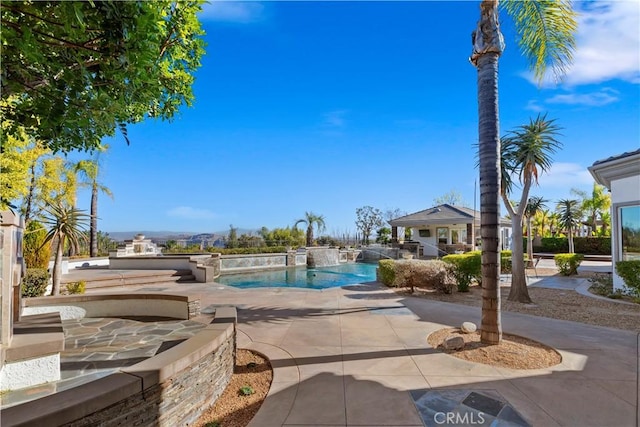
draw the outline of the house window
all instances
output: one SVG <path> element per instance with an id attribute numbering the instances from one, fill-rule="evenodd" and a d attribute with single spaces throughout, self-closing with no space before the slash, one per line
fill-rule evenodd
<path id="1" fill-rule="evenodd" d="M 622 260 L 640 260 L 640 205 L 620 207 L 621 237 Z"/>
<path id="2" fill-rule="evenodd" d="M 431 237 L 430 229 L 419 229 L 419 236 L 422 237 Z"/>
<path id="3" fill-rule="evenodd" d="M 466 243 L 466 238 L 467 238 L 466 234 L 466 229 L 452 229 L 451 232 L 451 240 L 452 244 L 455 244 Z"/>
<path id="4" fill-rule="evenodd" d="M 448 239 L 449 229 L 447 228 L 440 228 L 440 227 L 436 229 L 436 232 L 439 244 L 448 244 Z"/>

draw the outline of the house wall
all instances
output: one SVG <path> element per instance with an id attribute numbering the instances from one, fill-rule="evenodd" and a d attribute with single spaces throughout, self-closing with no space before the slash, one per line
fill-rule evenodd
<path id="1" fill-rule="evenodd" d="M 615 273 L 615 263 L 621 260 L 622 254 L 621 237 L 620 208 L 626 206 L 640 205 L 640 175 L 634 176 L 611 181 L 611 199 L 612 203 L 611 212 L 611 216 L 613 221 L 612 228 L 612 253 L 614 289 L 624 289 L 625 287 L 623 279 Z"/>

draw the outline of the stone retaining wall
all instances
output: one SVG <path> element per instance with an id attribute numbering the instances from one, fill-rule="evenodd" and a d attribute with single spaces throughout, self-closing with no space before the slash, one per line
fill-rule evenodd
<path id="1" fill-rule="evenodd" d="M 232 375 L 235 360 L 236 338 L 235 328 L 236 314 L 234 307 L 217 308 L 215 320 L 193 337 L 168 350 L 109 376 L 29 402 L 2 410 L 0 414 L 3 426 L 61 426 L 80 427 L 96 425 L 112 427 L 119 426 L 164 426 L 171 427 L 192 424 L 224 391 Z"/>

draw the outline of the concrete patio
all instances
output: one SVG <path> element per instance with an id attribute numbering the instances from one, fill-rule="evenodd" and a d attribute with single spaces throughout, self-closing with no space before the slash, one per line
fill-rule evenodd
<path id="1" fill-rule="evenodd" d="M 556 348 L 562 354 L 563 363 L 553 368 L 527 371 L 499 368 L 463 361 L 434 350 L 425 342 L 429 333 L 445 326 L 458 326 L 464 321 L 480 322 L 480 311 L 476 308 L 401 296 L 375 283 L 326 290 L 270 289 L 239 290 L 215 284 L 159 284 L 153 291 L 191 293 L 200 296 L 202 310 L 209 311 L 218 306 L 233 305 L 238 306 L 238 346 L 258 351 L 268 356 L 274 368 L 274 379 L 268 397 L 250 425 L 254 427 L 289 426 L 419 426 L 442 425 L 447 413 L 468 414 L 464 424 L 482 425 L 583 426 L 637 426 L 639 413 L 638 406 L 639 337 L 637 333 L 519 314 L 501 313 L 504 332 L 526 336 Z M 484 400 L 484 416 L 480 424 L 475 399 Z M 149 286 L 130 289 L 149 292 Z M 494 416 L 490 411 L 492 405 L 498 405 Z"/>

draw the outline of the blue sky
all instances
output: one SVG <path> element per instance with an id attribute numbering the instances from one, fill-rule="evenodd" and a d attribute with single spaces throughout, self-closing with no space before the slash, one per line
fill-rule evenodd
<path id="1" fill-rule="evenodd" d="M 433 206 L 433 199 L 455 189 L 472 207 L 477 174 L 474 145 L 477 141 L 476 69 L 467 61 L 471 50 L 471 34 L 479 15 L 478 2 L 212 2 L 202 14 L 208 47 L 194 87 L 196 101 L 171 122 L 149 121 L 129 127 L 130 147 L 118 136 L 104 140 L 112 147 L 103 158 L 102 182 L 114 192 L 114 200 L 101 196 L 99 229 L 106 231 L 163 230 L 205 232 L 227 230 L 230 224 L 241 228 L 286 227 L 309 211 L 325 216 L 328 234 L 355 233 L 355 208 L 368 205 L 384 210 L 398 208 L 409 213 Z M 570 196 L 571 187 L 589 191 L 593 181 L 586 168 L 595 161 L 640 147 L 640 1 L 575 3 L 581 14 L 575 63 L 560 85 L 533 82 L 517 46 L 512 24 L 503 13 L 502 20 L 507 47 L 500 61 L 500 110 L 502 134 L 543 112 L 563 126 L 563 150 L 556 154 L 553 168 L 530 193 L 555 201 Z M 88 207 L 89 194 L 80 194 L 79 207 Z"/>

